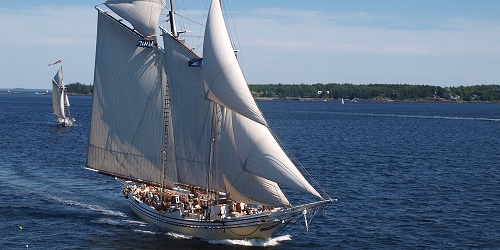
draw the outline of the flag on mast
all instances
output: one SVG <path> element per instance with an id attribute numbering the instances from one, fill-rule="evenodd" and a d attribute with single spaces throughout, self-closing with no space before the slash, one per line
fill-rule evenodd
<path id="1" fill-rule="evenodd" d="M 62 62 L 63 61 L 59 60 L 53 63 L 48 65 L 49 66 L 53 66 L 54 65 Z"/>

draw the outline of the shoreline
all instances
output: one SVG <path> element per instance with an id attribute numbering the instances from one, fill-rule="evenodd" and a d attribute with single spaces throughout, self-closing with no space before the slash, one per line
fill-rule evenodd
<path id="1" fill-rule="evenodd" d="M 453 103 L 487 103 L 500 104 L 500 100 L 498 101 L 483 101 L 479 100 L 469 101 L 456 100 L 436 99 L 427 99 L 429 100 L 423 99 L 416 100 L 406 99 L 401 100 L 385 99 L 376 98 L 370 99 L 365 99 L 355 98 L 356 102 L 368 102 L 366 101 L 373 102 L 430 102 Z M 339 102 L 343 99 L 327 98 L 284 98 L 262 97 L 254 97 L 255 100 L 266 101 L 324 101 L 335 102 Z M 351 102 L 353 99 L 344 99 L 345 102 Z"/>

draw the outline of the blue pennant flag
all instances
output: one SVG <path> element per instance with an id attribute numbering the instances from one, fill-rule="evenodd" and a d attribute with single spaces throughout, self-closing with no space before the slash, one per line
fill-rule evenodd
<path id="1" fill-rule="evenodd" d="M 191 59 L 188 63 L 188 66 L 191 67 L 201 67 L 202 65 L 203 58 L 193 58 L 195 59 Z"/>

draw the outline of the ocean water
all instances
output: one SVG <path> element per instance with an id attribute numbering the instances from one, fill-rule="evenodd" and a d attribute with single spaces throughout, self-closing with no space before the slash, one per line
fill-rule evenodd
<path id="1" fill-rule="evenodd" d="M 258 101 L 264 115 L 284 146 L 293 154 L 336 202 L 306 230 L 303 225 L 297 224 L 283 235 L 267 241 L 219 241 L 199 239 L 171 233 L 143 222 L 131 211 L 121 193 L 121 187 L 115 180 L 83 169 L 86 154 L 92 97 L 70 96 L 71 112 L 76 119 L 75 126 L 66 128 L 56 127 L 49 96 L 26 93 L 22 95 L 0 95 L 0 249 L 250 249 L 266 247 L 272 249 L 447 249 L 500 248 L 500 104 L 454 103 L 347 102 L 343 105 L 336 101 Z"/>

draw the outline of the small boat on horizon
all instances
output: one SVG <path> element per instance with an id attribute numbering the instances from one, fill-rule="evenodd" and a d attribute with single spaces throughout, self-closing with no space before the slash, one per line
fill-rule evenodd
<path id="1" fill-rule="evenodd" d="M 75 119 L 71 117 L 70 112 L 70 105 L 68 97 L 66 93 L 66 89 L 63 82 L 63 76 L 62 65 L 56 74 L 52 79 L 52 96 L 53 112 L 57 117 L 56 123 L 59 126 L 65 127 L 72 126 Z"/>
<path id="2" fill-rule="evenodd" d="M 38 92 L 38 91 L 34 93 L 37 95 L 50 95 L 49 91 L 47 90 L 44 92 Z"/>

